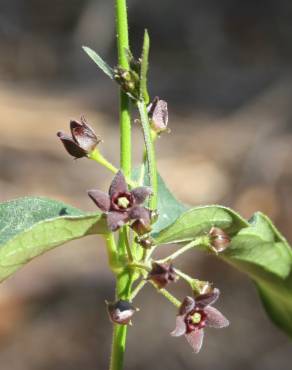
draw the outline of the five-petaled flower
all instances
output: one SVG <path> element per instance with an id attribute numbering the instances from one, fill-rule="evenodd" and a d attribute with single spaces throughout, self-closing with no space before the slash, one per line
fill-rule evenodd
<path id="1" fill-rule="evenodd" d="M 109 190 L 109 195 L 99 190 L 94 189 L 88 191 L 88 195 L 101 210 L 106 213 L 108 226 L 111 231 L 115 231 L 128 222 L 132 222 L 132 225 L 139 223 L 144 227 L 143 232 L 147 232 L 151 230 L 151 211 L 148 209 L 142 206 L 147 197 L 152 194 L 151 188 L 142 186 L 129 191 L 125 178 L 122 172 L 118 171 L 111 184 Z"/>
<path id="2" fill-rule="evenodd" d="M 184 335 L 196 354 L 200 351 L 203 341 L 204 331 L 204 327 L 222 328 L 229 325 L 229 321 L 224 317 L 222 313 L 215 308 L 211 306 L 218 298 L 220 293 L 219 289 L 215 288 L 211 293 L 201 295 L 195 298 L 187 296 L 183 301 L 176 319 L 176 326 L 174 330 L 171 334 L 173 336 L 180 336 Z"/>
<path id="3" fill-rule="evenodd" d="M 80 122 L 73 120 L 70 121 L 71 136 L 67 134 L 62 132 L 58 132 L 57 135 L 59 137 L 68 153 L 75 158 L 79 158 L 84 157 L 91 153 L 101 141 L 101 139 L 97 137 L 94 131 L 87 122 L 82 115 Z"/>

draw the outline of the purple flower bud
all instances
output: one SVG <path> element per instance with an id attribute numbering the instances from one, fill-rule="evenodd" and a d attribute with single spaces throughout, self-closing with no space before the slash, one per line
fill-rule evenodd
<path id="1" fill-rule="evenodd" d="M 149 273 L 147 279 L 152 281 L 155 282 L 159 289 L 164 288 L 167 284 L 171 282 L 175 282 L 177 280 L 177 276 L 173 267 L 172 263 L 163 263 L 153 262 L 152 265 L 152 269 Z"/>
<path id="2" fill-rule="evenodd" d="M 211 248 L 215 253 L 219 253 L 224 251 L 230 244 L 231 240 L 227 233 L 221 229 L 217 227 L 212 227 L 210 231 L 209 232 Z"/>
<path id="3" fill-rule="evenodd" d="M 135 239 L 136 243 L 138 243 L 141 247 L 145 249 L 150 249 L 153 245 L 154 247 L 155 243 L 153 239 L 148 235 L 144 236 L 140 236 L 142 237 L 137 236 Z"/>
<path id="4" fill-rule="evenodd" d="M 158 134 L 167 130 L 168 120 L 168 113 L 167 102 L 163 100 L 159 99 L 159 97 L 155 97 L 148 107 L 148 113 L 150 121 L 151 128 Z"/>
<path id="5" fill-rule="evenodd" d="M 62 132 L 58 132 L 57 135 L 59 137 L 68 153 L 72 156 L 76 158 L 80 158 L 86 156 L 94 150 L 101 140 L 101 139 L 97 137 L 94 131 L 91 127 L 86 121 L 82 115 L 80 122 L 74 120 L 70 121 L 70 128 L 72 137 Z"/>
<path id="6" fill-rule="evenodd" d="M 110 320 L 114 323 L 116 323 L 122 325 L 126 325 L 131 324 L 131 319 L 137 310 L 129 301 L 123 300 L 119 300 L 116 302 L 106 302 L 107 304 L 107 308 Z"/>

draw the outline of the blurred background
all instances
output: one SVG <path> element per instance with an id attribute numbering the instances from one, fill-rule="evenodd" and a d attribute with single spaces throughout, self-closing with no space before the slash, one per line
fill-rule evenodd
<path id="1" fill-rule="evenodd" d="M 286 236 L 292 242 L 292 64 L 292 3 L 288 0 L 160 0 L 128 0 L 132 50 L 139 55 L 144 27 L 148 28 L 151 38 L 150 89 L 152 96 L 158 95 L 169 102 L 171 134 L 162 136 L 158 143 L 158 162 L 161 174 L 178 198 L 191 205 L 218 203 L 230 206 L 248 218 L 257 210 L 267 213 Z M 102 151 L 113 163 L 118 163 L 118 88 L 105 77 L 81 50 L 81 45 L 87 45 L 96 50 L 113 66 L 116 61 L 113 0 L 0 0 L 0 101 L 1 123 L 0 148 L 0 201 L 27 195 L 43 195 L 56 198 L 87 210 L 95 209 L 84 190 L 95 187 L 106 190 L 112 176 L 94 163 L 84 160 L 73 161 L 64 151 L 55 134 L 59 130 L 68 130 L 69 120 L 84 114 L 104 140 Z M 101 239 L 90 237 L 61 247 L 32 262 L 0 287 L 0 368 L 10 370 L 99 370 L 107 368 L 111 338 L 111 326 L 107 319 L 104 300 L 113 298 L 113 278 L 107 270 L 106 256 Z M 183 339 L 173 339 L 168 335 L 174 326 L 175 309 L 149 287 L 137 299 L 137 305 L 141 308 L 130 331 L 126 363 L 126 370 L 161 369 L 239 370 L 248 368 L 252 370 L 288 369 L 292 359 L 291 341 L 267 319 L 252 283 L 243 276 L 212 257 L 195 253 L 179 260 L 179 266 L 199 278 L 213 281 L 223 292 L 218 306 L 233 324 L 226 330 L 207 330 L 203 351 L 196 357 Z M 134 126 L 134 159 L 139 163 L 142 140 L 140 129 Z M 180 298 L 188 292 L 179 282 L 174 289 Z"/>

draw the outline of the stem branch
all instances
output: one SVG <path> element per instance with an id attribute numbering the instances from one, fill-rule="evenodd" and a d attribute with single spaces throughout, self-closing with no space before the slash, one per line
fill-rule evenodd
<path id="1" fill-rule="evenodd" d="M 206 241 L 206 237 L 202 236 L 204 237 L 199 237 L 189 243 L 188 243 L 183 247 L 179 249 L 172 254 L 163 259 L 156 261 L 160 263 L 166 262 L 169 260 L 173 260 L 178 257 L 182 254 L 196 246 L 201 245 L 205 245 Z M 209 239 L 208 240 L 209 242 Z"/>
<path id="2" fill-rule="evenodd" d="M 151 132 L 148 115 L 147 109 L 146 105 L 144 101 L 137 101 L 137 106 L 139 111 L 141 124 L 142 126 L 144 138 L 148 168 L 148 172 L 150 183 L 151 189 L 152 187 L 153 194 L 150 200 L 150 209 L 157 209 L 157 197 L 158 185 L 157 172 L 155 152 L 154 144 L 151 137 Z"/>

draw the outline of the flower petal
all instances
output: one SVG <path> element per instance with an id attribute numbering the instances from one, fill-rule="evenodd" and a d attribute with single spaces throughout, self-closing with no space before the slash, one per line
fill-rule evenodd
<path id="1" fill-rule="evenodd" d="M 164 131 L 167 129 L 168 121 L 168 113 L 167 102 L 159 99 L 156 104 L 152 110 L 152 115 L 150 115 L 151 119 L 151 124 L 153 130 L 159 133 Z"/>
<path id="2" fill-rule="evenodd" d="M 131 193 L 133 196 L 136 204 L 143 204 L 146 199 L 146 198 L 152 194 L 152 190 L 150 187 L 146 187 L 142 186 L 143 187 L 138 187 L 132 190 Z"/>
<path id="3" fill-rule="evenodd" d="M 184 315 L 180 315 L 176 316 L 176 326 L 174 330 L 170 333 L 171 335 L 176 337 L 184 335 L 186 332 L 186 327 L 187 329 L 184 319 L 185 319 Z"/>
<path id="4" fill-rule="evenodd" d="M 219 297 L 220 293 L 219 289 L 215 288 L 214 288 L 212 292 L 200 295 L 201 296 L 196 297 L 196 306 L 200 307 L 198 308 L 203 308 L 207 306 L 215 303 Z"/>
<path id="5" fill-rule="evenodd" d="M 195 300 L 191 297 L 190 296 L 186 296 L 183 301 L 179 309 L 179 314 L 181 315 L 185 315 L 192 311 L 194 309 L 195 305 Z"/>
<path id="6" fill-rule="evenodd" d="M 116 193 L 123 193 L 128 191 L 128 186 L 127 186 L 125 178 L 122 172 L 120 171 L 118 171 L 113 180 L 110 186 L 109 193 L 110 197 L 111 197 Z"/>
<path id="7" fill-rule="evenodd" d="M 151 223 L 151 213 L 149 209 L 137 205 L 137 206 L 132 207 L 132 208 L 129 212 L 129 216 L 131 220 L 141 220 L 146 225 L 150 225 Z"/>
<path id="8" fill-rule="evenodd" d="M 99 190 L 95 189 L 91 190 L 89 190 L 88 193 L 89 196 L 98 207 L 99 208 L 103 211 L 105 212 L 109 211 L 110 207 L 110 200 L 109 196 L 105 193 Z"/>
<path id="9" fill-rule="evenodd" d="M 74 120 L 70 121 L 70 127 L 73 139 L 87 152 L 91 152 L 101 140 L 97 138 L 94 131 L 87 123 L 84 117 L 81 117 L 81 123 L 77 121 Z"/>
<path id="10" fill-rule="evenodd" d="M 58 132 L 57 135 L 59 137 L 63 144 L 67 152 L 72 156 L 76 158 L 78 158 L 85 157 L 87 154 L 87 152 L 80 147 L 73 139 L 72 137 L 62 132 Z"/>
<path id="11" fill-rule="evenodd" d="M 229 325 L 229 321 L 220 311 L 213 307 L 209 306 L 208 306 L 204 308 L 204 311 L 207 315 L 206 321 L 206 325 L 210 327 L 219 328 L 227 327 Z"/>
<path id="12" fill-rule="evenodd" d="M 203 329 L 199 329 L 186 334 L 185 336 L 188 342 L 193 349 L 194 352 L 197 353 L 199 352 L 201 348 L 203 343 L 204 333 Z"/>
<path id="13" fill-rule="evenodd" d="M 128 217 L 127 213 L 123 212 L 109 212 L 107 216 L 107 222 L 108 226 L 111 231 L 115 231 L 121 227 L 128 221 Z"/>

